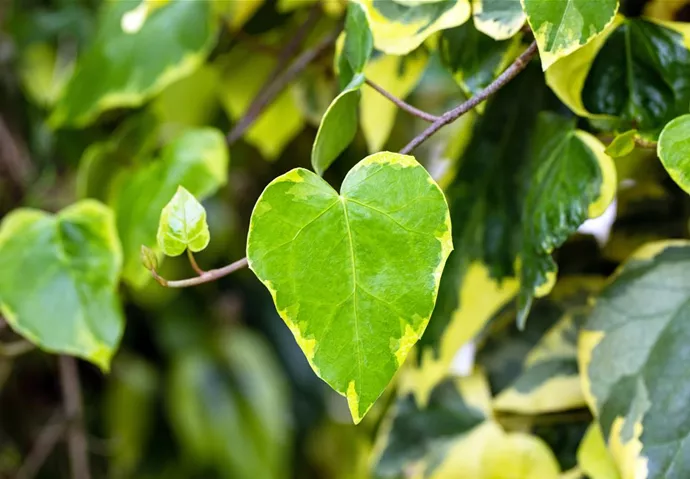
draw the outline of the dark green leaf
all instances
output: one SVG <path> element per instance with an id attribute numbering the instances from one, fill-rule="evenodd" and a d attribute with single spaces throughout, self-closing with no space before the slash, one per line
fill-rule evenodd
<path id="1" fill-rule="evenodd" d="M 339 60 L 339 70 L 341 86 L 344 87 L 350 83 L 355 75 L 362 73 L 367 62 L 373 50 L 373 40 L 366 16 L 362 6 L 354 2 L 349 2 L 344 34 L 344 43 Z"/>

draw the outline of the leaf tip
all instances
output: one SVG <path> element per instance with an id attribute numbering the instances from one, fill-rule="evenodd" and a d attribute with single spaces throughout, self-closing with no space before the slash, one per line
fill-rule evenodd
<path id="1" fill-rule="evenodd" d="M 158 260 L 153 250 L 145 245 L 141 245 L 140 251 L 140 255 L 141 261 L 143 265 L 147 270 L 152 271 L 158 269 Z"/>

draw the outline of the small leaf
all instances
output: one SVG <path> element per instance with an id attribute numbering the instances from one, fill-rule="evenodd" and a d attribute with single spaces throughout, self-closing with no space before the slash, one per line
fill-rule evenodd
<path id="1" fill-rule="evenodd" d="M 179 186 L 174 196 L 161 212 L 157 235 L 157 242 L 159 247 L 165 255 L 174 257 L 183 253 L 188 249 L 193 252 L 199 252 L 206 248 L 210 240 L 210 236 L 206 219 L 206 211 L 199 201 L 183 187 Z"/>
<path id="2" fill-rule="evenodd" d="M 637 130 L 633 129 L 620 134 L 616 136 L 606 149 L 604 152 L 612 158 L 620 158 L 628 155 L 635 149 L 635 141 L 638 134 Z"/>
<path id="3" fill-rule="evenodd" d="M 416 48 L 435 32 L 463 24 L 469 19 L 471 12 L 469 0 L 450 0 L 414 2 L 366 0 L 355 0 L 365 9 L 374 40 L 374 47 L 382 52 L 394 55 L 405 55 Z"/>
<path id="4" fill-rule="evenodd" d="M 334 389 L 347 397 L 353 419 L 358 423 L 385 389 L 424 330 L 434 307 L 441 271 L 452 248 L 448 209 L 442 192 L 423 167 L 410 156 L 381 152 L 359 162 L 346 176 L 339 194 L 322 179 L 308 170 L 295 169 L 277 178 L 267 186 L 255 206 L 250 222 L 247 252 L 250 267 L 272 294 L 277 310 L 292 332 L 315 372 Z"/>
<path id="5" fill-rule="evenodd" d="M 548 0 L 521 0 L 528 21 L 533 32 L 539 48 L 543 70 L 547 70 L 556 60 L 575 51 L 590 42 L 597 34 L 601 32 L 613 21 L 618 8 L 618 0 Z"/>
<path id="6" fill-rule="evenodd" d="M 158 269 L 158 260 L 156 255 L 153 250 L 148 247 L 144 245 L 141 245 L 140 256 L 142 264 L 146 269 L 150 271 L 154 271 Z"/>
<path id="7" fill-rule="evenodd" d="M 673 120 L 666 125 L 659 138 L 658 147 L 658 155 L 664 167 L 675 182 L 686 192 L 690 195 L 690 115 L 683 115 Z"/>
<path id="8" fill-rule="evenodd" d="M 613 459 L 608 449 L 601 430 L 598 423 L 594 422 L 589 427 L 582 440 L 577 452 L 578 464 L 582 472 L 592 479 L 621 479 Z"/>
<path id="9" fill-rule="evenodd" d="M 109 200 L 116 214 L 118 230 L 123 245 L 124 257 L 123 279 L 136 288 L 144 286 L 151 279 L 151 275 L 140 265 L 140 245 L 155 245 L 158 225 L 162 210 L 179 186 L 183 186 L 192 194 L 202 200 L 216 192 L 218 188 L 226 183 L 229 159 L 224 135 L 218 130 L 210 128 L 202 128 L 187 131 L 162 149 L 160 158 L 146 163 L 142 166 L 124 170 L 113 180 L 112 193 Z M 157 246 L 154 251 L 160 254 Z"/>
<path id="10" fill-rule="evenodd" d="M 0 228 L 0 311 L 14 330 L 41 348 L 49 352 L 78 356 L 90 361 L 106 372 L 109 368 L 111 359 L 120 341 L 125 326 L 117 291 L 122 263 L 122 253 L 112 212 L 109 208 L 94 200 L 83 200 L 53 215 L 33 209 L 18 209 L 5 217 Z"/>
<path id="11" fill-rule="evenodd" d="M 136 5 L 132 2 L 106 2 L 102 4 L 101 20 L 97 29 L 98 33 L 91 46 L 78 60 L 74 75 L 67 85 L 51 116 L 50 121 L 54 127 L 66 125 L 80 127 L 93 122 L 104 111 L 116 108 L 140 106 L 147 100 L 173 82 L 192 73 L 204 60 L 215 40 L 216 28 L 209 2 L 175 0 L 152 10 L 136 31 L 124 31 L 122 18 Z"/>
<path id="12" fill-rule="evenodd" d="M 344 35 L 344 43 L 338 60 L 339 70 L 339 75 L 341 78 L 341 85 L 345 86 L 351 82 L 354 76 L 362 72 L 373 50 L 373 41 L 366 15 L 361 5 L 351 1 L 348 5 L 348 11 L 346 19 Z"/>
<path id="13" fill-rule="evenodd" d="M 355 76 L 350 84 L 335 98 L 322 118 L 312 149 L 311 162 L 314 169 L 321 176 L 353 140 L 357 132 L 358 124 L 358 107 L 361 94 L 360 89 L 364 82 L 364 76 L 360 74 Z"/>
<path id="14" fill-rule="evenodd" d="M 475 26 L 478 30 L 496 40 L 505 40 L 515 35 L 524 25 L 526 18 L 519 0 L 472 0 L 473 14 L 473 18 Z"/>

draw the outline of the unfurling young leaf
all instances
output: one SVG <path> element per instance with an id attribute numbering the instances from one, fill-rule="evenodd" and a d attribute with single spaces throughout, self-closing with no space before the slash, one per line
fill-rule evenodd
<path id="1" fill-rule="evenodd" d="M 147 270 L 151 271 L 155 271 L 158 267 L 158 260 L 155 252 L 145 245 L 141 245 L 140 257 L 142 264 Z"/>
<path id="2" fill-rule="evenodd" d="M 618 158 L 626 156 L 634 150 L 635 146 L 635 140 L 638 134 L 637 130 L 633 129 L 620 134 L 616 136 L 606 149 L 604 152 L 612 158 Z"/>
<path id="3" fill-rule="evenodd" d="M 267 186 L 256 204 L 251 218 L 247 248 L 249 266 L 272 294 L 277 310 L 292 332 L 315 372 L 334 389 L 347 397 L 353 419 L 357 424 L 381 394 L 425 329 L 434 306 L 442 270 L 452 247 L 449 212 L 443 193 L 422 166 L 411 156 L 382 152 L 366 157 L 350 171 L 343 182 L 340 194 L 321 178 L 306 169 L 295 169 L 277 178 Z"/>
<path id="4" fill-rule="evenodd" d="M 210 236 L 204 207 L 192 194 L 183 187 L 179 186 L 174 196 L 161 212 L 157 235 L 157 242 L 160 249 L 168 256 L 178 256 L 188 249 L 192 252 L 199 252 L 206 248 L 210 240 Z"/>

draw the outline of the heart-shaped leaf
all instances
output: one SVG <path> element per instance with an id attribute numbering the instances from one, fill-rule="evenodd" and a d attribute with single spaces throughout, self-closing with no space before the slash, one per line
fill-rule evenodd
<path id="1" fill-rule="evenodd" d="M 117 288 L 122 262 L 122 253 L 112 212 L 109 208 L 94 200 L 83 200 L 53 215 L 35 209 L 18 209 L 3 219 L 0 234 L 0 310 L 14 330 L 46 351 L 74 355 L 89 360 L 104 370 L 109 370 L 110 361 L 124 329 L 124 321 L 117 293 Z"/>
<path id="2" fill-rule="evenodd" d="M 657 149 L 659 158 L 673 180 L 685 191 L 690 194 L 690 113 L 677 118 L 667 124 L 660 135 Z"/>
<path id="3" fill-rule="evenodd" d="M 171 200 L 162 210 L 157 234 L 157 242 L 163 253 L 169 256 L 178 256 L 188 249 L 193 252 L 199 252 L 206 248 L 210 240 L 210 236 L 204 207 L 192 194 L 180 185 L 177 191 Z"/>
<path id="4" fill-rule="evenodd" d="M 294 169 L 269 184 L 257 202 L 250 223 L 247 252 L 250 267 L 271 292 L 278 311 L 293 333 L 315 372 L 334 389 L 347 397 L 353 419 L 358 423 L 383 391 L 425 329 L 435 304 L 441 273 L 452 246 L 449 213 L 443 193 L 422 166 L 412 157 L 382 151 L 365 158 L 347 174 L 339 194 L 317 175 L 305 169 Z"/>

